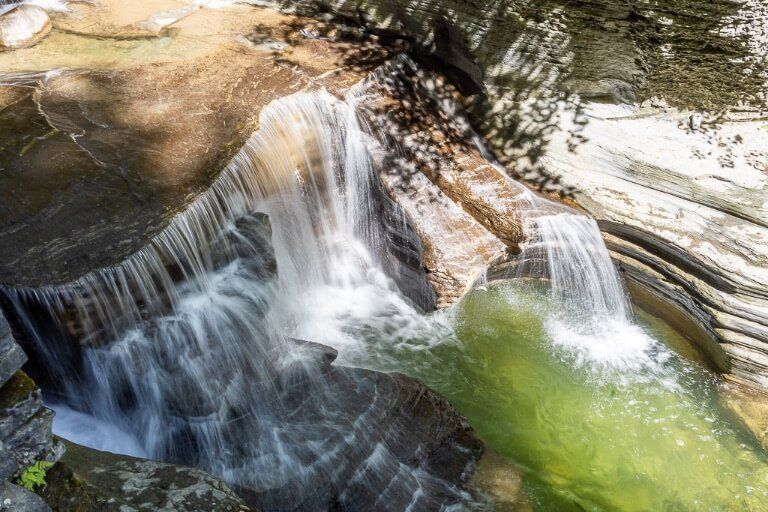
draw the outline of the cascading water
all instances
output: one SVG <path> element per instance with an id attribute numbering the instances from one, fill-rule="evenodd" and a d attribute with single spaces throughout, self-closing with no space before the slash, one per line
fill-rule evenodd
<path id="1" fill-rule="evenodd" d="M 594 220 L 524 190 L 518 204 L 529 234 L 511 283 L 485 286 L 470 294 L 448 316 L 454 319 L 455 337 L 445 336 L 439 328 L 430 335 L 416 329 L 411 340 L 393 346 L 376 334 L 366 339 L 366 349 L 350 356 L 349 363 L 414 374 L 445 395 L 468 416 L 489 444 L 522 466 L 534 508 L 544 510 L 763 510 L 768 508 L 768 457 L 750 433 L 719 403 L 714 375 L 684 359 L 657 340 L 659 333 L 674 340 L 672 331 L 637 324 L 621 281 Z M 459 109 L 445 102 L 434 101 L 452 120 Z"/>
<path id="2" fill-rule="evenodd" d="M 83 411 L 97 418 L 96 444 L 106 435 L 127 434 L 123 451 L 196 465 L 224 477 L 264 509 L 463 510 L 470 497 L 444 480 L 443 457 L 416 467 L 409 454 L 423 452 L 435 433 L 392 412 L 406 408 L 386 398 L 404 382 L 367 371 L 334 366 L 330 350 L 284 337 L 315 339 L 339 349 L 341 361 L 364 368 L 402 371 L 425 380 L 459 407 L 494 448 L 524 468 L 533 505 L 545 510 L 765 509 L 768 485 L 765 454 L 716 405 L 709 374 L 682 361 L 634 322 L 622 285 L 594 221 L 525 191 L 521 204 L 529 234 L 518 276 L 534 282 L 474 291 L 453 310 L 426 318 L 414 305 L 430 306 L 411 261 L 415 259 L 404 220 L 379 192 L 366 133 L 355 112 L 363 87 L 343 102 L 325 93 L 296 95 L 274 103 L 262 112 L 259 129 L 207 193 L 148 246 L 122 264 L 63 287 L 5 292 L 56 384 L 61 433 L 76 431 Z M 72 353 L 73 341 L 50 336 L 39 328 L 47 314 L 64 321 L 61 330 L 82 343 L 81 353 Z M 468 454 L 472 447 L 442 444 L 441 449 Z M 407 299 L 398 291 L 410 286 Z"/>
<path id="3" fill-rule="evenodd" d="M 629 320 L 630 316 L 626 293 L 601 236 L 598 226 L 594 220 L 585 216 L 566 212 L 552 215 L 543 215 L 535 218 L 539 242 L 545 246 L 548 270 L 553 299 L 573 309 L 594 317 L 603 318 L 608 317 Z"/>
<path id="4" fill-rule="evenodd" d="M 558 305 L 557 311 L 550 312 L 545 323 L 548 334 L 554 345 L 567 351 L 577 362 L 605 370 L 612 370 L 621 374 L 621 378 L 634 378 L 628 371 L 642 368 L 658 371 L 669 354 L 665 346 L 649 336 L 635 324 L 627 294 L 602 238 L 596 222 L 590 218 L 554 205 L 545 199 L 533 197 L 529 222 L 531 235 L 520 257 L 525 262 L 514 277 L 519 278 L 546 277 L 549 299 Z"/>
<path id="5" fill-rule="evenodd" d="M 417 431 L 397 405 L 412 384 L 371 372 L 330 366 L 332 351 L 289 339 L 283 335 L 307 332 L 322 337 L 320 318 L 300 307 L 327 288 L 341 295 L 369 289 L 398 308 L 414 309 L 396 293 L 397 285 L 381 270 L 388 267 L 398 275 L 408 275 L 402 264 L 408 252 L 404 218 L 392 213 L 391 205 L 375 194 L 375 177 L 354 108 L 354 94 L 345 102 L 324 93 L 294 95 L 271 104 L 261 113 L 260 128 L 206 194 L 141 251 L 119 266 L 94 273 L 68 286 L 5 292 L 59 391 L 60 432 L 73 432 L 72 424 L 82 420 L 70 407 L 95 415 L 99 429 L 105 422 L 131 435 L 121 449 L 153 458 L 196 465 L 228 480 L 259 505 L 271 510 L 315 509 L 322 503 L 351 510 L 386 510 L 388 506 L 432 509 L 468 500 L 468 495 L 440 478 L 430 468 L 429 443 L 440 443 L 441 450 L 458 450 L 456 460 L 472 461 L 472 450 L 457 439 L 455 449 Z M 76 342 L 47 337 L 33 311 L 42 309 L 58 319 L 74 319 L 82 354 L 63 348 Z M 413 452 L 427 449 L 417 465 L 410 466 Z M 98 436 L 74 439 L 99 442 Z M 268 224 L 256 211 L 269 214 Z M 402 245 L 388 243 L 395 235 Z"/>

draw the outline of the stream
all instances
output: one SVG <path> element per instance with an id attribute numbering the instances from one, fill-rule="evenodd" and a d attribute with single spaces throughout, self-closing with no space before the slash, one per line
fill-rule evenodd
<path id="1" fill-rule="evenodd" d="M 440 392 L 465 416 L 486 444 L 521 470 L 528 507 L 538 510 L 768 510 L 768 456 L 741 424 L 717 402 L 715 374 L 680 355 L 681 340 L 660 322 L 633 311 L 594 221 L 563 208 L 543 213 L 537 200 L 531 199 L 530 240 L 521 257 L 537 261 L 543 272 L 479 284 L 452 309 L 424 315 L 401 293 L 388 265 L 392 254 L 372 183 L 375 177 L 366 130 L 354 113 L 359 90 L 342 102 L 326 93 L 295 95 L 273 103 L 261 114 L 260 129 L 209 192 L 144 250 L 124 264 L 60 289 L 19 290 L 8 296 L 29 330 L 37 333 L 39 356 L 61 385 L 48 398 L 58 413 L 54 427 L 59 435 L 97 448 L 196 465 L 238 485 L 272 490 L 299 503 L 314 499 L 308 485 L 322 478 L 343 478 L 344 453 L 361 443 L 357 430 L 364 417 L 351 422 L 333 407 L 345 401 L 287 337 L 325 344 L 340 352 L 335 365 L 406 373 Z M 424 497 L 423 509 L 461 510 L 489 505 L 416 467 L 405 467 L 378 448 L 362 464 L 393 475 L 381 495 L 391 492 L 392 482 L 406 482 L 413 490 L 412 506 Z M 88 343 L 76 365 L 42 333 L 26 310 L 33 302 L 58 315 L 73 303 Z M 311 382 L 314 410 L 297 413 L 282 393 L 297 382 Z"/>

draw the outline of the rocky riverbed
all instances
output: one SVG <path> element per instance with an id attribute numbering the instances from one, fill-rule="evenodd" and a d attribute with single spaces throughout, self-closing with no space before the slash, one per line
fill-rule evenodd
<path id="1" fill-rule="evenodd" d="M 23 364 L 53 398 L 66 395 L 65 385 L 47 373 L 41 339 L 70 347 L 56 353 L 81 370 L 89 355 L 115 343 L 111 311 L 133 309 L 142 328 L 178 307 L 185 280 L 203 280 L 194 265 L 216 274 L 246 253 L 268 253 L 265 275 L 279 283 L 281 240 L 254 243 L 228 209 L 210 201 L 242 183 L 243 161 L 253 157 L 248 145 L 269 103 L 296 93 L 325 91 L 354 103 L 363 126 L 346 125 L 344 167 L 359 156 L 346 139 L 355 130 L 370 131 L 372 195 L 361 203 L 383 221 L 381 270 L 409 305 L 424 313 L 456 305 L 476 283 L 513 277 L 533 263 L 520 259 L 530 241 L 531 212 L 571 206 L 594 217 L 635 302 L 685 335 L 712 368 L 726 377 L 719 396 L 763 443 L 767 432 L 764 389 L 768 388 L 768 211 L 768 139 L 765 7 L 759 2 L 640 2 L 630 7 L 606 2 L 497 2 L 488 10 L 468 1 L 198 2 L 167 0 L 134 3 L 102 0 L 57 4 L 52 10 L 30 5 L 0 7 L 0 284 L 3 288 L 0 321 L 0 447 L 2 479 L 18 482 L 23 470 L 37 461 L 55 462 L 40 499 L 9 482 L 2 493 L 31 510 L 110 509 L 216 510 L 406 509 L 415 502 L 425 510 L 491 498 L 524 511 L 519 470 L 489 455 L 465 418 L 440 396 L 412 378 L 333 364 L 334 350 L 312 344 L 306 371 L 323 376 L 323 393 L 304 380 L 301 370 L 275 388 L 277 397 L 296 411 L 279 415 L 291 426 L 332 415 L 334 426 L 366 423 L 351 442 L 328 431 L 327 458 L 344 461 L 328 479 L 315 469 L 299 479 L 249 486 L 226 471 L 217 474 L 232 486 L 202 471 L 169 464 L 201 465 L 192 448 L 157 463 L 70 446 L 67 455 L 51 433 L 51 413 Z M 312 170 L 328 158 L 307 133 L 303 146 L 272 149 L 291 164 L 270 175 L 253 163 L 261 196 L 284 195 L 292 179 L 318 186 Z M 211 220 L 203 204 L 219 207 L 212 225 L 234 226 L 225 241 L 198 237 Z M 119 281 L 152 264 L 160 240 L 172 242 L 146 280 Z M 204 412 L 175 406 L 172 418 L 193 425 L 216 408 Z M 235 406 L 225 437 L 244 434 Z M 325 467 L 309 447 L 299 458 L 311 468 Z M 194 427 L 169 437 L 195 447 Z M 170 373 L 169 353 L 151 355 Z M 195 363 L 214 368 L 220 360 L 203 355 Z M 231 375 L 223 389 L 248 390 Z M 130 409 L 133 400 L 126 390 L 119 407 Z M 200 252 L 202 263 L 175 259 Z M 304 120 L 294 116 L 283 121 L 299 127 Z M 191 240 L 211 247 L 186 247 Z"/>

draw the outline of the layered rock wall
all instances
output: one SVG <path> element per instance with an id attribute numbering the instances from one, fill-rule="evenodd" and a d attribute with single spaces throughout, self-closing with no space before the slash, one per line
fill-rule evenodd
<path id="1" fill-rule="evenodd" d="M 15 486 L 11 482 L 18 478 L 26 467 L 38 461 L 54 462 L 60 457 L 63 447 L 53 439 L 51 431 L 53 412 L 43 406 L 41 392 L 32 380 L 21 371 L 21 367 L 28 359 L 13 337 L 11 328 L 0 310 L 0 510 L 46 510 L 45 505 L 24 490 Z"/>
<path id="2" fill-rule="evenodd" d="M 543 161 L 545 170 L 576 191 L 574 199 L 599 221 L 608 245 L 627 278 L 681 306 L 700 323 L 727 353 L 730 364 L 721 360 L 720 367 L 739 378 L 768 388 L 768 209 L 768 122 L 751 116 L 726 119 L 692 130 L 689 114 L 673 110 L 650 109 L 645 114 L 619 108 L 594 106 L 583 134 L 589 140 L 572 152 L 562 136 L 555 136 Z"/>
<path id="3" fill-rule="evenodd" d="M 498 1 L 489 3 L 455 0 L 436 2 L 398 0 L 308 0 L 299 4 L 309 13 L 360 25 L 370 32 L 411 38 L 411 52 L 421 59 L 438 61 L 469 94 L 485 89 L 470 106 L 475 125 L 515 175 L 546 191 L 565 192 L 599 221 L 610 249 L 631 283 L 676 306 L 702 327 L 688 333 L 709 352 L 719 369 L 753 384 L 768 388 L 768 325 L 766 237 L 766 130 L 768 5 L 754 1 L 631 2 Z M 601 107 L 602 103 L 638 104 L 643 107 Z M 446 175 L 431 180 L 445 188 Z"/>

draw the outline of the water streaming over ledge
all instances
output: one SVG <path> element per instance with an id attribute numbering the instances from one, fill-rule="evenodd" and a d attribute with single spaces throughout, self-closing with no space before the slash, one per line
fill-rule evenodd
<path id="1" fill-rule="evenodd" d="M 327 363 L 333 358 L 328 349 L 293 341 L 284 335 L 320 341 L 339 349 L 342 362 L 409 373 L 424 378 L 465 409 L 504 454 L 528 467 L 551 487 L 564 486 L 576 503 L 608 505 L 585 475 L 587 492 L 539 467 L 541 452 L 509 442 L 509 431 L 536 446 L 547 445 L 538 436 L 569 438 L 548 420 L 529 431 L 511 403 L 530 409 L 531 418 L 550 417 L 535 407 L 550 402 L 537 385 L 537 363 L 554 369 L 558 384 L 569 388 L 562 376 L 583 371 L 589 376 L 581 402 L 602 385 L 618 386 L 617 396 L 632 387 L 652 383 L 650 395 L 661 395 L 674 416 L 675 394 L 687 386 L 667 364 L 673 355 L 634 322 L 623 288 L 594 221 L 524 190 L 524 214 L 529 235 L 516 278 L 547 279 L 546 306 L 535 308 L 515 293 L 503 296 L 507 306 L 486 308 L 472 296 L 455 310 L 427 318 L 401 291 L 405 285 L 392 278 L 409 273 L 408 253 L 392 240 L 409 238 L 405 219 L 383 199 L 369 151 L 371 142 L 354 109 L 367 90 L 361 86 L 343 102 L 325 93 L 295 95 L 273 103 L 262 112 L 259 129 L 206 193 L 147 246 L 119 266 L 97 271 L 67 286 L 4 291 L 51 373 L 62 411 L 60 432 L 76 430 L 82 410 L 98 418 L 100 432 L 126 432 L 124 451 L 200 466 L 259 496 L 257 502 L 269 509 L 314 507 L 328 497 L 328 480 L 339 488 L 336 498 L 351 510 L 424 509 L 467 506 L 469 495 L 438 477 L 431 467 L 410 466 L 394 449 L 415 451 L 424 439 L 409 440 L 386 422 L 385 383 L 365 371 L 344 371 Z M 489 387 L 490 404 L 445 381 L 457 377 L 481 389 L 487 376 L 475 367 L 462 368 L 439 352 L 454 349 L 486 362 L 507 388 Z M 515 362 L 512 346 L 524 353 L 530 346 L 543 347 L 530 368 L 514 367 L 540 393 L 527 397 L 500 365 Z M 492 425 L 473 408 L 473 402 L 503 411 L 501 425 Z M 728 445 L 725 465 L 750 453 L 749 467 L 759 467 L 753 452 Z M 38 328 L 52 319 L 63 319 L 58 338 Z M 583 461 L 563 459 L 548 449 L 542 455 L 569 469 Z M 419 276 L 411 273 L 409 297 L 421 295 Z M 701 427 L 701 413 L 685 402 L 692 424 Z M 639 408 L 625 428 L 633 428 L 647 419 Z M 83 343 L 82 353 L 72 353 L 73 340 L 60 338 L 66 332 Z M 498 359 L 485 350 L 502 340 Z M 581 422 L 590 423 L 590 412 L 575 409 Z M 599 443 L 592 453 L 616 455 Z M 505 319 L 492 318 L 500 310 Z"/>
<path id="2" fill-rule="evenodd" d="M 136 442 L 147 457 L 196 465 L 228 480 L 266 509 L 315 509 L 319 502 L 352 510 L 386 510 L 388 505 L 432 509 L 468 501 L 469 496 L 452 484 L 466 468 L 431 468 L 433 443 L 455 463 L 471 463 L 474 447 L 457 438 L 450 443 L 417 430 L 425 419 L 403 407 L 418 390 L 410 381 L 359 370 L 330 367 L 333 351 L 285 337 L 302 330 L 308 315 L 301 307 L 303 298 L 326 287 L 342 290 L 370 289 L 412 312 L 415 305 L 403 300 L 384 268 L 398 276 L 408 248 L 386 242 L 394 234 L 406 241 L 405 221 L 378 192 L 363 132 L 354 113 L 355 91 L 343 102 L 324 92 L 294 95 L 272 103 L 261 114 L 260 127 L 209 190 L 147 246 L 120 265 L 94 272 L 68 286 L 4 291 L 48 371 L 63 412 L 62 432 L 81 419 L 70 408 L 82 410 L 130 435 L 122 450 L 136 453 Z M 37 313 L 48 317 L 41 323 L 62 319 L 57 337 L 43 331 Z M 72 340 L 59 336 L 70 331 Z"/>

